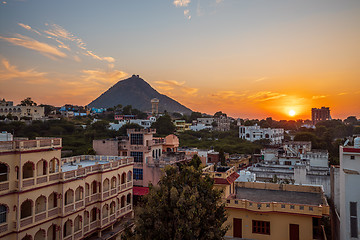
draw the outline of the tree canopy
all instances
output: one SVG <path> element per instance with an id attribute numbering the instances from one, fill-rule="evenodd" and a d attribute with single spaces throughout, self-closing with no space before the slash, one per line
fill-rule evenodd
<path id="1" fill-rule="evenodd" d="M 207 176 L 203 177 L 201 169 L 196 169 L 190 165 L 181 165 L 177 167 L 169 166 L 165 167 L 165 174 L 161 179 L 158 186 L 151 187 L 148 195 L 144 197 L 143 201 L 135 211 L 135 228 L 134 235 L 125 239 L 153 239 L 166 240 L 170 239 L 175 240 L 200 239 L 209 240 L 222 239 L 228 229 L 222 225 L 227 220 L 224 203 L 221 203 L 221 192 L 213 188 L 213 180 Z"/>
<path id="2" fill-rule="evenodd" d="M 32 100 L 31 97 L 27 97 L 27 98 L 21 101 L 20 105 L 23 106 L 37 106 L 37 103 Z"/>
<path id="3" fill-rule="evenodd" d="M 165 115 L 158 118 L 156 122 L 153 123 L 151 127 L 156 129 L 157 134 L 162 135 L 166 135 L 171 134 L 175 131 L 175 127 L 173 123 L 172 122 L 171 118 L 169 115 L 165 114 Z"/>

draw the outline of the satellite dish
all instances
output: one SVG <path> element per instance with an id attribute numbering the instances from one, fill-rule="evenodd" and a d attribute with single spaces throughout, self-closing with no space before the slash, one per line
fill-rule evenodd
<path id="1" fill-rule="evenodd" d="M 344 146 L 347 146 L 348 142 L 349 144 L 349 139 L 347 139 L 344 144 Z"/>

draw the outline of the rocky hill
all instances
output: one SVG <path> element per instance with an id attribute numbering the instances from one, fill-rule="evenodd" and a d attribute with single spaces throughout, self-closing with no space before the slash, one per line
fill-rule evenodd
<path id="1" fill-rule="evenodd" d="M 155 98 L 159 99 L 159 112 L 163 112 L 165 110 L 168 112 L 177 112 L 187 114 L 189 114 L 193 111 L 171 98 L 165 95 L 161 94 L 153 88 L 144 80 L 137 75 L 133 75 L 133 76 L 125 80 L 121 80 L 111 87 L 88 105 L 89 107 L 102 108 L 107 108 L 115 106 L 119 104 L 124 105 L 122 106 L 130 105 L 134 108 L 144 111 L 151 111 L 151 99 Z"/>

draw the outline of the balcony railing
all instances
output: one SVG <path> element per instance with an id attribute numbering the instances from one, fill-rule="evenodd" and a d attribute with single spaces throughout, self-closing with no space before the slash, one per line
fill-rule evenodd
<path id="1" fill-rule="evenodd" d="M 46 219 L 46 211 L 43 212 L 36 215 L 35 216 L 35 222 L 38 222 L 42 220 Z"/>
<path id="2" fill-rule="evenodd" d="M 62 143 L 61 138 L 48 138 L 50 139 L 46 139 L 26 140 L 4 141 L 0 143 L 0 152 L 17 151 L 26 151 L 34 149 L 42 149 L 60 147 L 62 146 Z"/>
<path id="3" fill-rule="evenodd" d="M 35 183 L 35 178 L 29 178 L 25 180 L 23 180 L 23 186 L 21 187 L 26 187 L 33 186 Z"/>
<path id="4" fill-rule="evenodd" d="M 58 207 L 48 210 L 48 217 L 52 217 L 53 216 L 58 215 L 59 211 L 59 208 Z"/>
<path id="5" fill-rule="evenodd" d="M 1 224 L 0 227 L 0 233 L 2 233 L 8 231 L 8 225 L 6 222 L 5 224 Z"/>
<path id="6" fill-rule="evenodd" d="M 6 182 L 0 183 L 0 191 L 10 190 L 9 189 L 9 182 L 8 181 Z"/>
<path id="7" fill-rule="evenodd" d="M 33 216 L 29 216 L 29 217 L 21 219 L 20 222 L 20 226 L 21 228 L 31 224 L 33 223 Z"/>

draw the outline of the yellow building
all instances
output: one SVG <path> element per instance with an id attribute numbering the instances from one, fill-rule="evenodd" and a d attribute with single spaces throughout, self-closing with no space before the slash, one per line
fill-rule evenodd
<path id="1" fill-rule="evenodd" d="M 62 141 L 58 138 L 49 138 L 45 139 L 14 141 L 0 141 L 0 239 L 33 240 L 69 240 L 82 239 L 95 236 L 103 236 L 103 239 L 121 239 L 119 234 L 124 228 L 123 223 L 132 217 L 133 213 L 132 200 L 132 187 L 133 157 L 87 156 L 79 156 L 61 159 Z"/>
<path id="2" fill-rule="evenodd" d="M 176 131 L 179 132 L 183 132 L 189 130 L 190 130 L 191 123 L 186 123 L 186 121 L 184 120 L 174 120 L 174 122 L 173 122 L 176 128 Z"/>
<path id="3" fill-rule="evenodd" d="M 267 239 L 295 240 L 302 239 L 323 239 L 324 233 L 321 221 L 321 217 L 329 215 L 329 207 L 321 187 L 315 186 L 287 185 L 281 184 L 254 182 L 232 182 L 235 171 L 235 167 L 223 167 L 215 172 L 212 165 L 202 170 L 207 174 L 214 178 L 215 187 L 224 189 L 224 199 L 228 216 L 226 224 L 229 228 L 225 236 L 229 239 L 239 239 L 237 238 L 266 240 Z"/>

